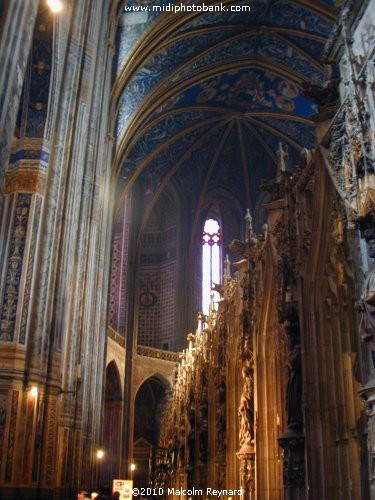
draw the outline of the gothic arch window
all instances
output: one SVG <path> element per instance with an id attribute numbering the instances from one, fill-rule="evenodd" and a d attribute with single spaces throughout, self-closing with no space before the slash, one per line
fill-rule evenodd
<path id="1" fill-rule="evenodd" d="M 211 290 L 214 284 L 220 284 L 221 280 L 221 249 L 222 235 L 220 226 L 218 221 L 212 218 L 208 218 L 204 224 L 202 235 L 202 309 L 204 314 L 208 315 L 211 295 Z M 219 299 L 219 295 L 217 292 L 213 292 L 213 298 L 216 303 Z"/>

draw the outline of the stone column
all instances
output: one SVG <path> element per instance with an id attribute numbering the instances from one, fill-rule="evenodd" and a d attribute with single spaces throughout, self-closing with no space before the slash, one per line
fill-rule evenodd
<path id="1" fill-rule="evenodd" d="M 22 85 L 28 87 L 32 75 L 23 82 L 23 72 L 17 75 L 13 83 L 14 97 L 14 109 L 7 108 L 6 101 L 2 103 L 1 125 L 8 129 L 2 134 L 3 146 L 0 155 L 0 167 L 6 166 L 4 199 L 0 238 L 0 251 L 2 267 L 0 278 L 0 350 L 3 361 L 0 372 L 0 384 L 8 395 L 8 402 L 3 408 L 8 419 L 12 419 L 11 427 L 14 431 L 0 445 L 0 455 L 7 450 L 7 474 L 0 479 L 0 496 L 4 496 L 8 486 L 22 484 L 32 498 L 32 484 L 39 480 L 42 463 L 42 444 L 45 428 L 44 414 L 49 404 L 56 410 L 56 388 L 46 392 L 37 372 L 29 376 L 28 357 L 30 310 L 32 299 L 32 291 L 43 201 L 45 193 L 49 154 L 42 150 L 44 125 L 47 112 L 44 107 L 37 121 L 41 129 L 32 137 L 25 137 L 30 128 L 26 112 L 24 119 L 19 122 L 22 132 L 10 151 L 10 140 L 13 135 Z M 29 56 L 31 42 L 35 19 L 33 6 L 37 7 L 38 2 L 31 2 L 24 5 L 20 2 L 9 2 L 6 18 L 6 30 L 0 43 L 5 64 L 10 65 L 2 75 L 2 90 L 1 99 L 8 99 L 10 81 L 4 81 L 4 73 L 11 77 L 12 68 L 19 72 Z M 38 24 L 43 26 L 43 48 L 52 41 L 52 23 L 44 18 L 45 10 L 38 13 Z M 49 78 L 51 63 L 39 57 L 38 75 Z M 38 115 L 39 111 L 31 110 L 32 96 L 28 91 L 23 105 L 31 114 Z M 14 25 L 18 20 L 24 28 L 23 35 L 19 36 L 19 26 Z M 13 44 L 7 48 L 5 40 L 9 36 Z M 18 46 L 24 36 L 26 46 Z M 50 455 L 50 472 L 53 465 L 53 459 Z M 48 101 L 48 85 L 44 97 Z M 7 59 L 20 57 L 19 62 Z M 40 30 L 34 31 L 34 40 Z M 32 20 L 25 19 L 28 14 Z M 16 18 L 10 19 L 12 13 Z M 51 15 L 48 8 L 47 16 Z"/>
<path id="2" fill-rule="evenodd" d="M 6 443 L 0 444 L 7 456 L 5 480 L 0 487 L 0 496 L 17 494 L 11 487 L 22 489 L 22 495 L 30 499 L 36 496 L 71 498 L 77 485 L 93 486 L 96 447 L 100 446 L 100 424 L 102 392 L 97 389 L 102 385 L 106 336 L 106 302 L 108 285 L 112 203 L 109 194 L 110 164 L 110 146 L 107 141 L 111 57 L 106 46 L 108 10 L 101 0 L 84 0 L 77 2 L 67 2 L 59 23 L 55 23 L 53 54 L 54 60 L 45 128 L 39 138 L 39 144 L 50 144 L 47 157 L 43 148 L 39 149 L 40 157 L 23 159 L 17 163 L 17 155 L 7 176 L 6 197 L 1 239 L 1 260 L 4 264 L 0 296 L 1 336 L 0 404 L 6 403 L 6 425 L 11 429 Z M 39 389 L 35 396 L 31 390 L 34 385 Z"/>
<path id="3" fill-rule="evenodd" d="M 305 448 L 305 439 L 302 432 L 288 427 L 283 436 L 279 438 L 279 443 L 284 451 L 284 478 L 285 498 L 288 500 L 297 500 L 304 497 L 303 491 L 305 484 L 305 460 L 304 456 Z"/>
<path id="4" fill-rule="evenodd" d="M 242 499 L 247 500 L 255 499 L 255 451 L 253 445 L 249 444 L 245 446 L 242 446 L 240 451 L 236 454 L 240 464 L 241 489 Z"/>
<path id="5" fill-rule="evenodd" d="M 2 213 L 5 184 L 5 173 L 9 157 L 12 139 L 15 127 L 26 67 L 30 49 L 39 0 L 30 0 L 23 2 L 16 0 L 10 0 L 2 13 L 4 17 L 3 31 L 0 35 L 0 66 L 2 70 L 0 76 L 0 218 Z"/>

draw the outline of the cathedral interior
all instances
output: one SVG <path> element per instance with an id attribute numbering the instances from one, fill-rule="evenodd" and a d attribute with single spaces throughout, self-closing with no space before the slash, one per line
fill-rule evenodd
<path id="1" fill-rule="evenodd" d="M 133 480 L 133 498 L 277 500 L 375 500 L 375 0 L 181 0 L 1 0 L 0 5 L 0 419 L 0 499 L 74 499 L 80 490 L 100 490 L 100 498 L 111 498 L 113 480 Z"/>

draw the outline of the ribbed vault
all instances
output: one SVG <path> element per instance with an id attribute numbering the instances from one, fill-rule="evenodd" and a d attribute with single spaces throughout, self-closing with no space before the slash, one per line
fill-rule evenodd
<path id="1" fill-rule="evenodd" d="M 114 160 L 118 203 L 137 181 L 144 187 L 147 199 L 145 221 L 167 183 L 171 181 L 191 200 L 195 209 L 200 207 L 206 194 L 219 187 L 224 188 L 239 200 L 243 207 L 256 206 L 261 179 L 272 179 L 276 174 L 276 152 L 279 140 L 288 146 L 290 167 L 297 165 L 301 147 L 312 148 L 314 143 L 314 122 L 312 118 L 316 111 L 314 104 L 302 95 L 301 86 L 304 81 L 322 85 L 324 75 L 320 55 L 336 16 L 339 2 L 296 0 L 250 0 L 243 2 L 223 1 L 226 12 L 186 12 L 177 14 L 172 12 L 123 12 L 120 5 L 116 67 L 113 78 L 112 111 L 116 151 Z M 251 12 L 236 12 L 232 10 L 242 4 L 251 7 Z M 157 2 L 141 3 L 152 9 Z"/>

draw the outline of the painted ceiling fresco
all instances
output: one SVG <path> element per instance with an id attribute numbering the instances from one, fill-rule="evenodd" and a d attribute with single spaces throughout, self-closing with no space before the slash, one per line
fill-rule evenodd
<path id="1" fill-rule="evenodd" d="M 239 2 L 224 0 L 227 12 L 143 13 L 122 13 L 116 41 L 117 55 L 113 88 L 113 101 L 116 106 L 116 121 L 114 128 L 118 177 L 118 197 L 132 187 L 136 181 L 142 182 L 151 207 L 167 183 L 172 180 L 196 203 L 202 196 L 202 189 L 207 192 L 221 185 L 230 190 L 244 206 L 251 204 L 254 209 L 262 179 L 276 176 L 276 152 L 279 140 L 288 146 L 291 168 L 299 162 L 300 149 L 314 145 L 314 122 L 312 118 L 317 110 L 313 102 L 303 96 L 301 88 L 303 82 L 323 83 L 324 71 L 320 56 L 337 14 L 341 2 L 314 0 L 250 0 Z M 232 12 L 232 7 L 241 5 L 251 6 L 251 12 Z"/>

